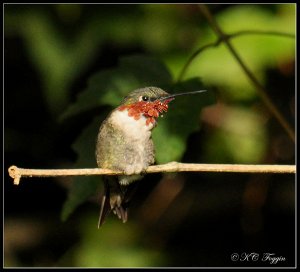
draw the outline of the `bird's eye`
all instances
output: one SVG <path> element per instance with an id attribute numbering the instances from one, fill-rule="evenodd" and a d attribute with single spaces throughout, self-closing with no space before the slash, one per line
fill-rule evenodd
<path id="1" fill-rule="evenodd" d="M 149 101 L 149 97 L 147 96 L 141 96 L 140 99 L 140 101 L 146 101 L 144 102 Z"/>

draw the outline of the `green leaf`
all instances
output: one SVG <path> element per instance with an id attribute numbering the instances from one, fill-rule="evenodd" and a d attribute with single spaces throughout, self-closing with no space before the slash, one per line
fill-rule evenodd
<path id="1" fill-rule="evenodd" d="M 87 177 L 83 176 L 78 176 L 73 178 L 70 191 L 69 192 L 68 197 L 63 206 L 61 217 L 64 222 L 76 208 L 84 202 L 91 196 L 95 194 L 99 185 L 101 180 L 102 180 L 101 176 L 91 176 Z M 97 132 L 104 117 L 96 117 L 91 123 L 82 133 L 77 139 L 73 146 L 74 151 L 78 154 L 78 158 L 76 163 L 74 164 L 74 168 L 96 167 L 95 150 Z"/>
<path id="2" fill-rule="evenodd" d="M 88 82 L 88 87 L 78 95 L 77 101 L 69 106 L 59 119 L 63 120 L 83 112 L 97 107 L 103 105 L 110 105 L 115 107 L 119 104 L 123 97 L 127 95 L 131 91 L 135 89 L 147 86 L 158 86 L 163 88 L 170 85 L 172 79 L 170 74 L 165 65 L 152 57 L 140 55 L 133 55 L 135 56 L 125 57 L 120 59 L 119 67 L 99 72 L 92 76 Z"/>
<path id="3" fill-rule="evenodd" d="M 207 105 L 212 104 L 214 100 L 212 92 L 208 91 L 207 92 L 193 95 L 181 96 L 177 98 L 169 104 L 169 109 L 165 116 L 158 120 L 158 125 L 154 130 L 152 134 L 155 145 L 157 163 L 166 163 L 172 161 L 179 161 L 181 158 L 186 148 L 186 142 L 189 135 L 194 131 L 200 128 L 200 113 L 202 108 Z M 202 84 L 199 78 L 194 78 L 178 84 L 174 86 L 174 89 L 182 92 L 194 91 L 204 89 Z"/>

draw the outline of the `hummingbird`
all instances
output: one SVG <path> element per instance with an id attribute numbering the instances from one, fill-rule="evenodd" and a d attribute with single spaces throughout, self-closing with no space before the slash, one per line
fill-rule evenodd
<path id="1" fill-rule="evenodd" d="M 170 94 L 158 87 L 145 87 L 133 91 L 126 96 L 118 107 L 112 111 L 102 123 L 99 129 L 96 144 L 96 159 L 98 167 L 118 171 L 122 171 L 125 175 L 113 176 L 104 178 L 104 193 L 102 197 L 98 224 L 98 228 L 103 224 L 107 215 L 112 211 L 120 219 L 125 223 L 128 218 L 128 206 L 132 196 L 136 189 L 137 181 L 141 179 L 146 169 L 155 162 L 155 154 L 153 141 L 151 137 L 152 130 L 156 127 L 158 117 L 162 117 L 163 113 L 167 112 L 169 102 L 175 99 L 176 96 L 203 92 L 206 90 L 173 94 Z"/>

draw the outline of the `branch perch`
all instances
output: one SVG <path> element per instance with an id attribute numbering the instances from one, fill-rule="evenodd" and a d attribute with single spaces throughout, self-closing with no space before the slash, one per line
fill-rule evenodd
<path id="1" fill-rule="evenodd" d="M 175 172 L 224 172 L 247 173 L 296 173 L 296 165 L 257 165 L 235 164 L 197 164 L 185 163 L 171 162 L 166 164 L 149 166 L 144 173 L 157 173 L 162 172 L 166 173 Z M 120 175 L 125 173 L 119 171 L 115 171 L 107 169 L 94 168 L 76 169 L 29 169 L 19 168 L 16 166 L 11 166 L 8 170 L 9 174 L 14 180 L 14 185 L 19 185 L 21 177 L 42 177 L 65 176 L 78 176 L 83 175 L 87 176 L 94 175 Z"/>

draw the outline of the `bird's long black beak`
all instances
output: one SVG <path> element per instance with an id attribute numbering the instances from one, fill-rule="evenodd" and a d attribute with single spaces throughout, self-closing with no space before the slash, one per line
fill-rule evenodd
<path id="1" fill-rule="evenodd" d="M 187 95 L 194 94 L 203 93 L 201 92 L 206 92 L 206 90 L 200 90 L 196 91 L 188 92 L 173 94 L 166 96 L 165 96 L 159 99 L 161 101 L 162 101 L 169 99 L 173 99 L 171 100 L 175 99 L 176 96 Z"/>

